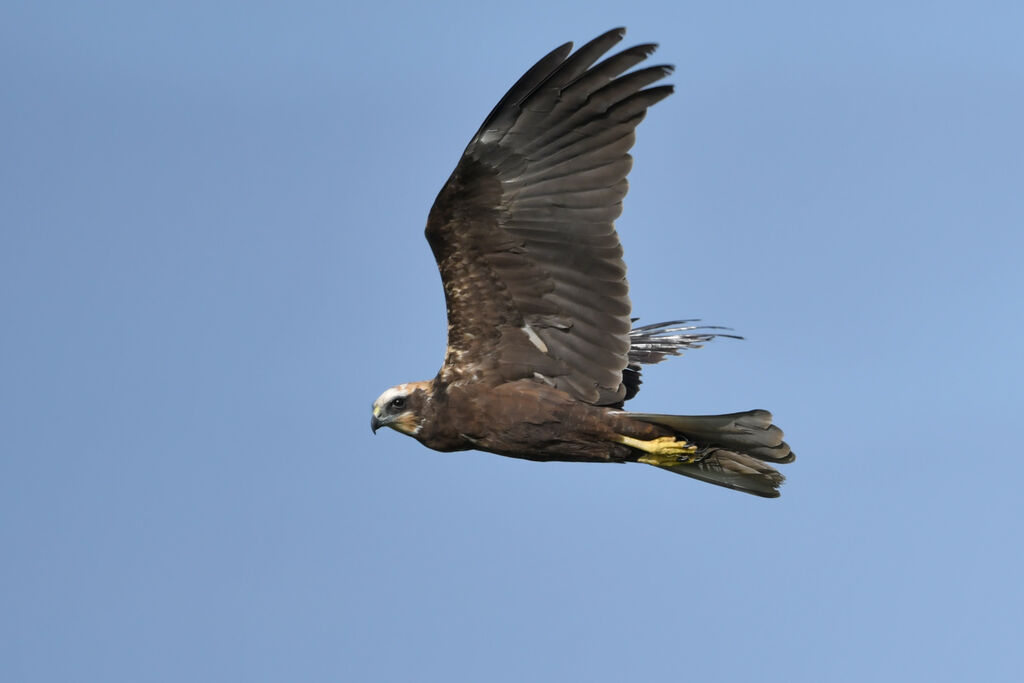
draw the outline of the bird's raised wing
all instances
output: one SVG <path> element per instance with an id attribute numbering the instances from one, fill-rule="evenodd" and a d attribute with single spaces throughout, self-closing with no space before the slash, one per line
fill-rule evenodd
<path id="1" fill-rule="evenodd" d="M 639 45 L 594 63 L 623 37 L 625 29 L 616 29 L 598 37 L 570 55 L 572 43 L 561 46 L 534 65 L 499 102 L 473 138 L 430 211 L 426 234 L 440 269 L 448 310 L 448 352 L 438 378 L 445 383 L 472 382 L 500 383 L 528 377 L 543 380 L 588 403 L 617 404 L 627 392 L 621 380 L 630 347 L 630 304 L 621 247 L 613 223 L 621 213 L 635 129 L 650 106 L 672 93 L 671 86 L 647 87 L 672 72 L 668 65 L 628 71 L 653 53 L 655 45 Z"/>

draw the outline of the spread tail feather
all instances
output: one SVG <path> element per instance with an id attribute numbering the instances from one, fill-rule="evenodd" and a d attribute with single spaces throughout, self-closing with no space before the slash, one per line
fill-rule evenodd
<path id="1" fill-rule="evenodd" d="M 766 462 L 785 464 L 795 460 L 795 456 L 783 439 L 783 431 L 772 423 L 772 414 L 765 410 L 754 410 L 745 412 L 707 416 L 682 416 L 636 413 L 628 413 L 631 418 L 667 427 L 698 447 L 696 462 L 662 467 L 667 470 L 714 484 L 764 497 L 779 497 L 778 489 L 785 477 Z"/>

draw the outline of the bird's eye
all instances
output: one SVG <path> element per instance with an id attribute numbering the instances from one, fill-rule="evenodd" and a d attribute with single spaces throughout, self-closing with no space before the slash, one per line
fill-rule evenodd
<path id="1" fill-rule="evenodd" d="M 404 409 L 406 401 L 405 397 L 396 397 L 389 404 L 392 409 L 399 410 Z"/>

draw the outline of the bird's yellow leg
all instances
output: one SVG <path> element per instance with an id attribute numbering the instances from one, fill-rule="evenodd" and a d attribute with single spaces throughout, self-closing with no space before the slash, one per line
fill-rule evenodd
<path id="1" fill-rule="evenodd" d="M 649 454 L 638 458 L 637 462 L 663 467 L 677 465 L 683 463 L 693 463 L 697 459 L 692 455 L 697 451 L 697 447 L 683 440 L 670 436 L 662 437 L 647 441 L 618 434 L 618 442 Z"/>

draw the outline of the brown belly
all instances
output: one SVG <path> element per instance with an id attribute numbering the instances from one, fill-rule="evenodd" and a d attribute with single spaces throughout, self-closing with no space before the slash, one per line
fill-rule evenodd
<path id="1" fill-rule="evenodd" d="M 643 438 L 652 438 L 661 435 L 661 430 L 651 425 L 632 421 L 619 411 L 583 403 L 547 385 L 527 379 L 493 388 L 476 385 L 449 388 L 445 417 L 449 422 L 442 439 L 426 430 L 421 439 L 425 445 L 440 450 L 478 449 L 512 457 L 542 461 L 624 462 L 636 459 L 634 450 L 615 441 L 618 433 Z"/>

